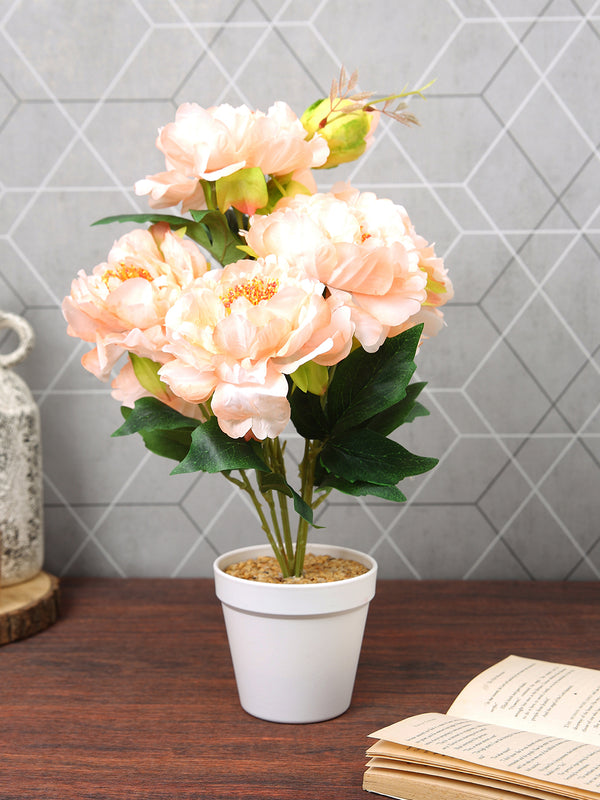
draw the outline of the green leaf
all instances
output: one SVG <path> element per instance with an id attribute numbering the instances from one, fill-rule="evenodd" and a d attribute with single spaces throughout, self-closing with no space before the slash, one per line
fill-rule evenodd
<path id="1" fill-rule="evenodd" d="M 106 217 L 94 222 L 93 225 L 108 224 L 116 222 L 156 223 L 161 222 L 167 222 L 171 228 L 177 230 L 184 227 L 186 235 L 205 249 L 223 266 L 227 264 L 240 259 L 241 253 L 236 249 L 238 244 L 243 244 L 242 240 L 236 233 L 231 231 L 224 215 L 217 211 L 191 211 L 192 219 L 171 215 L 151 213 L 141 214 L 125 214 Z"/>
<path id="2" fill-rule="evenodd" d="M 319 487 L 321 489 L 328 488 L 332 488 L 347 494 L 355 496 L 361 496 L 370 495 L 396 502 L 405 502 L 407 498 L 396 486 L 383 485 L 368 483 L 363 481 L 359 481 L 352 483 L 332 475 L 328 475 L 322 482 Z"/>
<path id="3" fill-rule="evenodd" d="M 309 361 L 301 365 L 290 375 L 291 381 L 303 392 L 308 392 L 320 396 L 324 394 L 327 388 L 329 375 L 328 368 L 313 361 Z"/>
<path id="4" fill-rule="evenodd" d="M 211 210 L 198 211 L 190 210 L 191 215 L 200 228 L 206 228 L 209 232 L 210 239 L 209 244 L 204 244 L 194 237 L 188 230 L 186 234 L 205 247 L 217 260 L 223 266 L 237 261 L 244 256 L 237 247 L 246 243 L 237 233 L 232 231 L 225 215 L 217 211 Z"/>
<path id="5" fill-rule="evenodd" d="M 401 425 L 405 423 L 412 422 L 417 416 L 427 416 L 429 413 L 425 407 L 415 400 L 426 385 L 425 382 L 411 384 L 407 387 L 405 397 L 394 405 L 371 418 L 367 423 L 367 427 L 370 429 L 387 436 L 394 431 Z"/>
<path id="6" fill-rule="evenodd" d="M 394 337 L 386 339 L 379 349 L 373 353 L 368 353 L 361 348 L 354 350 L 348 357 L 338 364 L 328 390 L 326 413 L 335 433 L 358 427 L 367 420 L 399 402 L 405 395 L 407 387 L 416 367 L 413 359 L 421 336 L 422 325 L 418 325 Z"/>
<path id="7" fill-rule="evenodd" d="M 135 375 L 141 386 L 153 395 L 165 394 L 167 388 L 158 375 L 161 364 L 153 361 L 149 358 L 137 356 L 136 354 L 130 352 L 129 357 L 133 367 Z"/>
<path id="8" fill-rule="evenodd" d="M 212 417 L 206 422 L 198 425 L 193 432 L 191 446 L 185 458 L 171 473 L 176 474 L 201 471 L 212 473 L 237 469 L 254 469 L 258 471 L 269 471 L 267 466 L 252 442 L 229 437 L 220 428 L 216 417 Z"/>
<path id="9" fill-rule="evenodd" d="M 292 392 L 288 393 L 291 410 L 291 420 L 297 431 L 303 438 L 323 440 L 329 435 L 330 429 L 329 423 L 323 411 L 320 397 L 310 393 L 306 393 L 294 387 Z"/>
<path id="10" fill-rule="evenodd" d="M 200 424 L 197 420 L 185 416 L 153 397 L 144 397 L 135 401 L 134 408 L 125 410 L 122 406 L 122 413 L 125 418 L 123 425 L 114 432 L 111 436 L 122 436 L 144 431 L 160 430 L 164 431 L 182 428 L 193 428 Z"/>
<path id="11" fill-rule="evenodd" d="M 277 491 L 293 499 L 294 508 L 297 513 L 310 524 L 317 528 L 321 526 L 314 526 L 313 517 L 313 510 L 302 498 L 298 492 L 291 487 L 280 473 L 270 472 L 266 473 L 257 473 L 258 482 L 260 490 L 263 494 L 268 491 Z"/>
<path id="12" fill-rule="evenodd" d="M 139 432 L 147 449 L 157 455 L 172 459 L 179 462 L 185 458 L 191 445 L 193 428 L 167 431 L 165 430 L 143 430 Z"/>
<path id="13" fill-rule="evenodd" d="M 396 442 L 374 431 L 360 429 L 347 432 L 328 441 L 320 455 L 321 462 L 327 471 L 338 477 L 350 482 L 364 482 L 382 485 L 394 485 L 407 476 L 420 474 L 433 468 L 437 463 L 437 459 L 424 457 L 413 454 Z"/>

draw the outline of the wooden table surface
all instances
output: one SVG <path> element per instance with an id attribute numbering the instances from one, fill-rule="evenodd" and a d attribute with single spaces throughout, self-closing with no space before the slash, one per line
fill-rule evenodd
<path id="1" fill-rule="evenodd" d="M 352 707 L 344 716 L 327 722 L 295 726 L 270 723 L 250 717 L 239 707 L 220 608 L 210 580 L 66 579 L 62 582 L 62 615 L 56 624 L 38 635 L 0 648 L 0 800 L 169 800 L 244 798 L 316 800 L 350 800 L 369 797 L 361 788 L 368 733 L 413 713 L 446 710 L 459 690 L 472 676 L 509 653 L 600 668 L 600 583 L 464 582 L 380 581 L 370 609 Z"/>

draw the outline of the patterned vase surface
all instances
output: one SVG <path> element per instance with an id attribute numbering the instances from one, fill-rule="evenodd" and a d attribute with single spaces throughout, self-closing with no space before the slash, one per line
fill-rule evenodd
<path id="1" fill-rule="evenodd" d="M 10 368 L 24 359 L 34 345 L 34 334 L 27 320 L 13 314 L 0 312 L 0 329 L 11 328 L 17 335 L 19 340 L 17 348 L 7 354 L 0 354 L 0 584 L 6 586 L 29 580 L 40 571 L 43 559 L 43 513 L 42 470 L 39 410 L 26 383 Z"/>

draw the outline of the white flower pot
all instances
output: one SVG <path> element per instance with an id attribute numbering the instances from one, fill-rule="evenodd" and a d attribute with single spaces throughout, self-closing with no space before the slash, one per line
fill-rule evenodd
<path id="1" fill-rule="evenodd" d="M 355 560 L 369 567 L 367 572 L 359 576 L 335 582 L 311 584 L 278 584 L 250 581 L 228 575 L 223 570 L 232 563 L 271 554 L 269 545 L 242 548 L 220 555 L 213 564 L 217 598 L 221 600 L 240 701 L 243 708 L 251 715 L 274 722 L 295 723 L 311 723 L 333 718 L 343 713 L 350 705 L 369 603 L 375 592 L 377 564 L 369 555 L 348 548 L 313 544 L 307 548 L 308 552 Z"/>

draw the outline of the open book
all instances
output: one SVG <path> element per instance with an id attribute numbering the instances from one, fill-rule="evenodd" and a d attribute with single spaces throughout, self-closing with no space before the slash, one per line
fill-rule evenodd
<path id="1" fill-rule="evenodd" d="M 379 740 L 366 751 L 370 758 L 364 775 L 363 789 L 404 800 L 518 800 L 522 798 L 600 800 L 600 670 L 596 670 L 518 657 L 513 655 L 484 671 L 464 688 L 446 714 L 428 713 L 406 719 L 370 734 Z"/>

